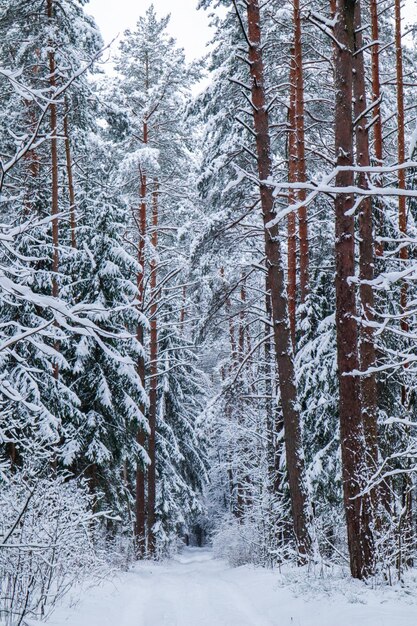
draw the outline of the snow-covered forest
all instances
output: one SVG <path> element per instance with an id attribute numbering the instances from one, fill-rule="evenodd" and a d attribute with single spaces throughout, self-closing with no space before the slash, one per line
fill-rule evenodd
<path id="1" fill-rule="evenodd" d="M 189 63 L 181 46 L 170 34 L 169 17 L 137 2 L 138 22 L 108 46 L 104 42 L 85 0 L 0 0 L 0 625 L 27 626 L 48 617 L 67 592 L 84 581 L 98 582 L 115 572 L 169 562 L 185 546 L 197 546 L 232 568 L 259 566 L 267 586 L 278 571 L 281 579 L 328 577 L 359 589 L 398 587 L 414 595 L 417 585 L 417 167 L 416 40 L 408 6 L 397 0 L 199 0 L 199 7 L 210 16 L 214 37 L 206 57 Z M 142 624 L 287 625 L 248 615 L 202 622 L 144 620 Z M 218 582 L 211 593 L 223 594 Z"/>

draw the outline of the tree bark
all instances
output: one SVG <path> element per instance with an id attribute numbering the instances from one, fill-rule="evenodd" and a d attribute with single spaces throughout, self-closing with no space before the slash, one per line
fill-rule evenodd
<path id="1" fill-rule="evenodd" d="M 304 111 L 304 88 L 303 65 L 302 35 L 300 3 L 299 0 L 293 0 L 294 18 L 294 51 L 295 73 L 295 116 L 296 138 L 296 164 L 297 162 L 296 174 L 297 182 L 302 183 L 306 182 L 305 136 Z M 308 294 L 309 286 L 309 250 L 307 206 L 304 203 L 298 210 L 300 251 L 300 296 L 301 304 L 305 303 Z M 300 203 L 305 202 L 306 198 L 306 189 L 299 189 L 297 193 L 297 198 Z"/>
<path id="2" fill-rule="evenodd" d="M 405 163 L 405 127 L 404 94 L 403 62 L 402 47 L 401 16 L 401 0 L 395 0 L 395 39 L 396 61 L 397 104 L 398 142 L 398 165 Z M 407 216 L 406 197 L 399 195 L 399 211 L 398 215 L 400 232 L 405 238 L 407 233 Z M 404 168 L 399 168 L 398 173 L 398 186 L 400 190 L 406 190 L 406 174 Z M 402 312 L 405 312 L 407 305 L 407 283 L 404 282 L 401 289 L 401 306 Z M 408 258 L 408 247 L 402 244 L 400 252 L 400 258 L 404 263 Z M 401 327 L 404 331 L 408 331 L 408 324 L 405 318 L 401 321 Z"/>
<path id="3" fill-rule="evenodd" d="M 148 450 L 150 461 L 150 465 L 148 471 L 148 551 L 150 556 L 154 556 L 156 548 L 156 539 L 154 533 L 154 526 L 156 519 L 156 432 L 157 406 L 158 364 L 158 337 L 157 314 L 157 273 L 158 265 L 156 255 L 158 244 L 158 206 L 159 196 L 158 181 L 155 179 L 152 197 L 152 231 L 151 240 L 153 255 L 150 267 L 150 281 L 152 302 L 150 312 L 150 365 L 149 369 L 150 375 L 149 400 L 149 422 L 150 432 Z"/>
<path id="4" fill-rule="evenodd" d="M 226 451 L 226 467 L 229 492 L 229 502 L 230 512 L 236 517 L 238 517 L 238 511 L 235 484 L 235 478 L 233 470 L 233 452 L 232 447 L 229 442 Z M 230 297 L 227 297 L 226 304 L 226 311 L 229 321 L 229 334 L 230 356 L 230 360 L 228 368 L 223 370 L 223 382 L 225 382 L 226 378 L 232 374 L 237 363 L 237 356 L 236 343 L 234 331 L 233 319 L 231 313 L 231 302 Z M 232 406 L 230 398 L 226 397 L 225 415 L 228 423 L 231 423 L 232 417 Z M 224 278 L 224 267 L 220 267 L 220 274 L 223 280 Z"/>
<path id="5" fill-rule="evenodd" d="M 68 188 L 70 204 L 70 220 L 71 242 L 72 248 L 77 248 L 76 235 L 76 225 L 75 202 L 75 191 L 74 187 L 70 141 L 69 137 L 68 114 L 68 108 L 66 104 L 66 109 L 64 119 L 65 150 L 66 156 L 66 163 L 68 183 Z"/>
<path id="6" fill-rule="evenodd" d="M 299 554 L 301 559 L 311 551 L 311 543 L 308 494 L 305 477 L 304 457 L 302 444 L 299 409 L 296 386 L 288 311 L 287 294 L 279 238 L 279 230 L 277 225 L 271 227 L 267 226 L 275 217 L 273 190 L 270 180 L 272 176 L 272 164 L 268 108 L 266 104 L 264 68 L 261 38 L 261 18 L 258 0 L 247 0 L 248 40 L 254 127 L 256 138 L 256 148 L 261 204 L 264 223 L 265 251 L 272 307 L 276 354 L 285 431 L 286 457 L 294 531 Z"/>
<path id="7" fill-rule="evenodd" d="M 380 102 L 381 95 L 380 72 L 379 51 L 380 53 L 379 34 L 378 11 L 378 0 L 370 0 L 371 24 L 371 34 L 373 43 L 371 52 L 372 68 L 372 100 L 374 104 L 373 113 L 373 117 L 375 121 L 373 125 L 375 158 L 379 167 L 383 164 L 383 148 L 382 125 Z"/>
<path id="8" fill-rule="evenodd" d="M 138 261 L 141 268 L 137 278 L 139 309 L 143 311 L 144 299 L 145 257 L 145 244 L 147 220 L 147 206 L 146 202 L 147 190 L 147 180 L 145 172 L 140 172 L 140 199 L 139 218 L 138 222 L 139 228 Z M 146 507 L 145 482 L 146 472 L 143 463 L 138 463 L 136 470 L 136 515 L 135 534 L 137 553 L 139 558 L 143 558 L 146 553 Z M 139 359 L 137 369 L 144 390 L 145 388 L 145 360 L 143 355 Z M 139 426 L 137 432 L 137 443 L 141 448 L 145 448 L 146 442 L 146 435 L 144 430 Z M 144 347 L 144 330 L 143 326 L 140 322 L 137 328 L 137 340 Z M 148 139 L 148 130 L 146 122 L 143 123 L 143 141 L 146 146 Z M 143 415 L 145 415 L 145 407 L 143 403 L 140 408 Z"/>
<path id="9" fill-rule="evenodd" d="M 377 166 L 383 166 L 383 146 L 382 125 L 380 101 L 381 96 L 380 69 L 379 52 L 380 54 L 379 35 L 378 12 L 378 0 L 370 0 L 371 28 L 371 34 L 373 43 L 371 52 L 372 74 L 372 101 L 374 105 L 373 112 L 373 118 L 375 121 L 373 124 L 374 148 L 374 156 Z M 379 198 L 375 198 L 374 202 L 377 209 L 377 222 L 379 234 L 383 232 L 384 216 L 383 212 L 384 208 L 383 202 Z M 382 243 L 376 243 L 375 250 L 377 256 L 382 256 L 383 252 L 383 247 Z M 377 184 L 382 184 L 382 175 L 377 175 L 376 180 Z"/>
<path id="10" fill-rule="evenodd" d="M 359 231 L 360 237 L 359 250 L 360 254 L 359 265 L 361 312 L 362 323 L 361 328 L 360 358 L 362 371 L 367 371 L 375 366 L 376 358 L 374 335 L 374 330 L 371 325 L 374 321 L 374 296 L 373 287 L 368 283 L 374 279 L 374 246 L 373 223 L 373 207 L 371 197 L 365 197 L 361 203 L 359 214 Z M 356 121 L 355 131 L 356 145 L 356 164 L 362 167 L 370 167 L 369 138 L 366 113 L 367 105 L 363 48 L 361 6 L 357 1 L 355 12 L 355 53 L 353 67 L 354 116 Z M 367 456 L 367 462 L 374 473 L 378 466 L 378 429 L 377 425 L 378 411 L 377 385 L 375 373 L 370 373 L 361 377 L 362 418 L 363 422 Z M 358 177 L 358 186 L 363 189 L 368 189 L 368 178 L 366 173 L 361 172 Z M 375 510 L 378 503 L 378 490 L 374 489 L 371 495 Z"/>
<path id="11" fill-rule="evenodd" d="M 251 499 L 250 494 L 251 486 L 250 475 L 245 465 L 245 461 L 248 457 L 249 453 L 248 446 L 244 443 L 240 449 L 241 461 L 238 468 L 237 485 L 237 505 L 238 519 L 243 519 L 245 511 L 249 509 Z M 239 357 L 239 367 L 243 364 L 246 354 L 250 354 L 250 339 L 248 330 L 246 326 L 246 303 L 247 299 L 246 286 L 246 278 L 242 271 L 240 295 L 240 303 L 241 309 L 239 315 L 239 331 L 238 335 Z M 243 433 L 244 425 L 243 414 L 239 410 L 237 419 Z M 245 382 L 250 386 L 250 377 L 248 376 Z M 248 348 L 246 353 L 245 344 Z M 243 436 L 243 442 L 245 441 Z"/>
<path id="12" fill-rule="evenodd" d="M 342 475 L 351 573 L 354 578 L 363 578 L 371 574 L 373 567 L 373 549 L 368 500 L 360 496 L 364 484 L 365 460 L 365 447 L 362 416 L 361 412 L 359 379 L 351 373 L 359 370 L 358 335 L 355 287 L 352 281 L 355 275 L 354 215 L 348 214 L 354 204 L 353 194 L 339 193 L 335 197 L 336 229 L 335 253 L 336 261 L 336 313 L 337 353 L 340 399 L 339 410 L 342 459 Z M 335 105 L 335 151 L 338 167 L 353 166 L 353 113 L 352 109 L 353 87 L 353 64 L 355 40 L 355 0 L 338 0 L 334 51 L 336 100 Z M 338 171 L 336 178 L 336 187 L 353 186 L 354 180 L 353 171 Z"/>
<path id="13" fill-rule="evenodd" d="M 287 289 L 288 295 L 288 306 L 290 326 L 293 349 L 295 352 L 296 344 L 296 305 L 297 285 L 296 281 L 297 267 L 296 215 L 295 211 L 291 211 L 288 215 L 287 221 L 288 239 L 288 285 Z M 296 173 L 297 151 L 297 134 L 295 125 L 296 109 L 296 86 L 294 50 L 292 48 L 291 53 L 290 82 L 290 97 L 288 117 L 289 126 L 288 135 L 288 178 L 290 183 L 295 183 L 297 179 Z M 292 188 L 289 192 L 289 205 L 295 204 L 296 194 Z"/>
<path id="14" fill-rule="evenodd" d="M 404 90 L 403 58 L 402 49 L 401 0 L 395 0 L 395 40 L 396 62 L 397 104 L 398 144 L 398 166 L 402 165 L 405 161 L 405 123 Z M 398 532 L 403 533 L 404 544 L 404 560 L 411 566 L 413 562 L 410 556 L 410 548 L 414 542 L 413 511 L 413 488 L 411 476 L 408 472 L 404 477 L 403 495 L 404 511 L 403 520 Z M 402 236 L 407 238 L 407 206 L 406 197 L 399 195 L 399 229 Z M 404 280 L 401 286 L 400 299 L 401 314 L 405 314 L 407 309 L 408 291 L 408 283 Z M 404 168 L 398 168 L 398 187 L 401 191 L 406 189 L 406 172 Z M 401 244 L 400 257 L 403 269 L 409 257 L 408 245 Z M 402 384 L 401 391 L 402 406 L 406 407 L 408 402 L 408 392 L 406 384 Z M 401 330 L 406 334 L 409 330 L 408 319 L 404 316 L 401 320 Z M 409 469 L 411 461 L 407 460 L 407 468 Z"/>
<path id="15" fill-rule="evenodd" d="M 58 155 L 57 132 L 57 106 L 54 102 L 50 107 L 51 154 L 52 195 L 52 203 L 51 210 L 52 216 L 57 215 L 59 210 L 58 202 L 59 198 L 58 193 Z M 53 271 L 54 275 L 52 285 L 52 295 L 58 298 L 58 283 L 57 276 L 59 268 L 59 241 L 58 220 L 54 219 L 52 223 L 53 261 Z M 49 69 L 49 82 L 52 93 L 56 90 L 56 67 L 54 50 L 51 47 L 48 53 Z M 47 20 L 51 22 L 54 16 L 54 9 L 53 0 L 47 0 Z"/>
<path id="16" fill-rule="evenodd" d="M 272 360 L 274 353 L 273 339 L 270 337 L 271 333 L 271 324 L 273 319 L 271 299 L 270 296 L 271 291 L 267 274 L 265 278 L 266 293 L 265 296 L 265 308 L 266 314 L 264 352 L 265 364 L 265 385 L 266 401 L 267 449 L 268 481 L 268 488 L 272 496 L 278 492 L 280 485 L 280 477 L 278 456 L 277 438 L 275 433 L 280 430 L 277 420 L 277 408 L 274 399 L 274 392 Z M 275 527 L 275 519 L 272 522 Z"/>
<path id="17" fill-rule="evenodd" d="M 31 182 L 28 187 L 25 184 L 25 199 L 24 203 L 25 207 L 24 214 L 25 212 L 25 217 L 29 217 L 32 213 L 33 206 L 32 202 L 33 194 L 33 188 L 32 183 L 38 178 L 40 171 L 40 160 L 36 150 L 29 150 L 25 156 L 24 159 L 28 166 L 28 170 Z M 25 100 L 25 105 L 27 110 L 29 131 L 32 135 L 35 130 L 37 120 L 33 102 L 29 100 Z M 35 65 L 33 72 L 34 76 L 37 77 L 39 70 L 39 65 Z"/>
<path id="18" fill-rule="evenodd" d="M 50 106 L 51 157 L 51 177 L 52 197 L 51 212 L 52 216 L 57 216 L 59 212 L 59 192 L 58 169 L 58 151 L 57 128 L 57 105 L 53 102 Z M 52 265 L 53 276 L 52 279 L 52 296 L 56 298 L 59 296 L 59 284 L 58 280 L 59 262 L 59 226 L 57 217 L 52 222 L 52 242 L 53 246 Z M 49 82 L 52 94 L 56 91 L 56 71 L 55 54 L 52 45 L 50 41 L 50 49 L 48 53 L 49 71 Z M 47 0 L 47 14 L 48 22 L 52 23 L 54 16 L 54 0 Z M 59 366 L 56 362 L 53 369 L 54 373 L 54 378 L 58 381 L 59 375 Z M 55 342 L 55 349 L 59 351 L 59 343 Z"/>
<path id="19" fill-rule="evenodd" d="M 245 278 L 243 275 L 241 279 L 240 299 L 240 303 L 241 309 L 239 313 L 239 327 L 238 336 L 239 358 L 239 363 L 243 362 L 245 355 L 245 338 L 246 334 L 245 323 L 246 292 Z"/>

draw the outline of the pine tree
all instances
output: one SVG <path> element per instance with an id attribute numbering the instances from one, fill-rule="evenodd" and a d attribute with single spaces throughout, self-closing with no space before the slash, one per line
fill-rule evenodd
<path id="1" fill-rule="evenodd" d="M 187 174 L 193 166 L 184 119 L 187 93 L 192 82 L 199 74 L 198 68 L 186 65 L 183 52 L 167 33 L 168 16 L 159 20 L 152 5 L 143 17 L 139 18 L 135 32 L 127 31 L 121 44 L 117 68 L 122 78 L 113 85 L 127 125 L 124 141 L 119 144 L 119 150 L 124 151 L 122 168 L 127 182 L 125 191 L 131 205 L 139 205 L 139 214 L 133 213 L 132 235 L 138 242 L 137 250 L 142 268 L 137 275 L 140 288 L 140 307 L 150 318 L 150 335 L 145 340 L 150 355 L 138 367 L 144 385 L 148 378 L 149 400 L 148 413 L 150 428 L 148 441 L 143 441 L 150 458 L 150 464 L 145 476 L 142 465 L 138 467 L 136 500 L 137 512 L 136 531 L 140 556 L 144 554 L 143 536 L 147 535 L 146 547 L 149 554 L 155 554 L 158 548 L 158 504 L 162 478 L 158 472 L 159 441 L 158 424 L 160 377 L 159 361 L 165 357 L 160 350 L 161 339 L 159 335 L 160 318 L 164 313 L 165 302 L 161 295 L 166 287 L 176 292 L 179 276 L 186 277 L 186 271 L 175 252 L 176 240 L 171 237 L 180 227 L 185 195 L 190 194 L 187 183 Z"/>
<path id="2" fill-rule="evenodd" d="M 65 464 L 73 462 L 76 446 L 73 439 L 74 425 L 80 422 L 79 399 L 56 374 L 69 365 L 58 349 L 63 332 L 53 322 L 50 311 L 35 304 L 38 294 L 41 301 L 44 294 L 58 297 L 59 285 L 66 278 L 57 275 L 58 259 L 57 220 L 44 219 L 47 215 L 56 214 L 62 206 L 58 201 L 58 139 L 53 137 L 58 133 L 58 106 L 53 99 L 58 88 L 62 89 L 89 59 L 96 54 L 100 43 L 100 37 L 91 19 L 85 17 L 79 3 L 66 1 L 57 8 L 51 1 L 46 7 L 39 7 L 34 11 L 25 2 L 2 7 L 1 27 L 3 34 L 1 48 L 1 63 L 19 73 L 20 89 L 7 92 L 7 108 L 15 114 L 2 116 L 2 135 L 9 151 L 14 152 L 13 143 L 8 138 L 11 132 L 23 142 L 30 133 L 36 133 L 29 149 L 14 168 L 11 186 L 3 208 L 6 223 L 13 217 L 15 224 L 24 224 L 27 220 L 39 223 L 28 230 L 22 227 L 22 234 L 15 239 L 19 265 L 7 269 L 27 294 L 22 305 L 12 299 L 2 301 L 2 316 L 7 334 L 11 339 L 19 329 L 27 329 L 29 336 L 18 343 L 7 359 L 7 375 L 16 387 L 16 398 L 26 398 L 27 402 L 15 402 L 16 423 L 21 424 L 20 435 L 16 433 L 17 447 L 27 447 L 27 441 L 39 442 L 40 461 L 45 462 L 46 458 L 62 459 Z M 77 40 L 80 32 L 86 33 L 81 45 Z M 62 244 L 61 255 L 66 256 L 65 240 Z M 46 133 L 46 139 L 39 139 L 42 132 Z M 19 188 L 19 194 L 13 193 L 13 187 Z M 69 83 L 66 90 L 69 97 Z"/>
<path id="3" fill-rule="evenodd" d="M 135 365 L 144 351 L 136 336 L 136 328 L 147 323 L 137 308 L 138 292 L 136 281 L 137 262 L 126 250 L 123 238 L 129 224 L 130 212 L 117 190 L 117 180 L 112 161 L 112 144 L 91 133 L 87 149 L 90 160 L 84 168 L 85 181 L 79 188 L 80 203 L 77 230 L 78 251 L 70 267 L 73 279 L 68 289 L 68 296 L 84 310 L 94 323 L 109 336 L 100 344 L 87 337 L 82 337 L 76 342 L 72 339 L 62 348 L 70 364 L 69 381 L 80 400 L 81 420 L 78 433 L 80 443 L 76 463 L 76 473 L 87 472 L 96 493 L 104 492 L 105 498 L 101 506 L 116 510 L 125 522 L 132 506 L 131 498 L 136 464 L 146 466 L 149 460 L 145 450 L 137 444 L 135 435 L 138 430 L 148 431 L 148 423 L 139 407 L 147 405 L 146 395 Z M 123 475 L 124 489 L 120 491 L 120 482 Z"/>

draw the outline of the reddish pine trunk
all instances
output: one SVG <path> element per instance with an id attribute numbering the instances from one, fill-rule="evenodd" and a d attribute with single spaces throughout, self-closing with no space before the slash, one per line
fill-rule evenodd
<path id="1" fill-rule="evenodd" d="M 40 171 L 40 160 L 35 150 L 29 150 L 25 156 L 24 159 L 28 166 L 28 170 L 31 181 L 33 183 L 38 176 Z M 29 126 L 28 130 L 32 135 L 35 130 L 37 121 L 35 112 L 33 106 L 33 102 L 26 100 L 25 104 L 28 114 L 28 122 Z M 25 199 L 24 201 L 25 209 L 24 213 L 27 218 L 31 215 L 33 206 L 32 204 L 33 192 L 33 187 L 30 183 L 27 189 L 25 187 Z M 35 66 L 34 71 L 35 77 L 38 73 L 38 66 Z"/>
<path id="2" fill-rule="evenodd" d="M 354 115 L 356 122 L 356 164 L 363 167 L 370 167 L 369 138 L 367 126 L 368 121 L 365 113 L 367 108 L 364 57 L 362 50 L 363 46 L 361 11 L 360 3 L 356 3 L 355 28 L 356 32 L 353 81 L 354 101 Z M 367 455 L 367 460 L 372 472 L 375 472 L 378 466 L 378 437 L 377 422 L 378 408 L 376 375 L 371 373 L 361 378 L 361 390 L 363 422 Z M 361 281 L 372 281 L 374 277 L 374 248 L 373 225 L 373 209 L 371 197 L 365 197 L 361 203 L 359 215 L 360 252 L 359 273 Z M 365 324 L 374 322 L 374 295 L 372 286 L 362 282 L 360 288 L 362 316 L 360 354 L 362 371 L 366 371 L 375 366 L 376 358 L 373 328 Z M 364 189 L 368 188 L 367 173 L 359 173 L 358 186 Z M 375 489 L 372 495 L 373 505 L 377 506 L 377 491 Z"/>
<path id="3" fill-rule="evenodd" d="M 295 116 L 296 138 L 296 153 L 297 163 L 296 174 L 297 182 L 302 183 L 306 182 L 305 138 L 304 117 L 304 89 L 303 66 L 302 37 L 300 4 L 299 0 L 293 0 L 294 14 L 294 51 L 295 73 Z M 309 286 L 309 247 L 308 232 L 307 207 L 304 203 L 298 211 L 299 225 L 300 255 L 300 295 L 301 303 L 304 304 L 307 297 Z M 306 198 L 306 189 L 300 189 L 297 194 L 297 198 L 299 202 L 304 202 Z"/>
<path id="4" fill-rule="evenodd" d="M 145 539 L 146 525 L 146 512 L 145 489 L 145 469 L 142 463 L 138 463 L 136 474 L 136 495 L 135 510 L 136 514 L 135 533 L 137 556 L 140 558 L 144 558 L 146 551 Z M 138 444 L 141 448 L 145 448 L 146 438 L 144 431 L 139 426 L 136 439 Z M 143 329 L 138 335 L 139 342 L 143 337 Z M 141 407 L 142 411 L 143 414 L 143 407 Z"/>
<path id="5" fill-rule="evenodd" d="M 296 222 L 296 214 L 293 210 L 288 216 L 287 228 L 288 230 L 288 307 L 292 343 L 294 351 L 296 344 L 296 283 L 297 261 Z M 290 98 L 288 119 L 289 123 L 288 146 L 288 178 L 290 183 L 296 183 L 297 153 L 297 135 L 295 126 L 296 108 L 295 65 L 294 52 L 292 49 L 291 54 L 290 85 Z M 289 195 L 289 202 L 290 206 L 295 203 L 296 194 L 294 190 L 290 190 Z"/>
<path id="6" fill-rule="evenodd" d="M 311 540 L 309 528 L 308 498 L 305 479 L 304 457 L 301 437 L 300 418 L 297 397 L 288 312 L 287 294 L 282 261 L 278 226 L 268 227 L 269 222 L 275 218 L 273 190 L 269 180 L 272 175 L 272 163 L 269 128 L 269 116 L 266 104 L 264 67 L 262 51 L 259 0 L 247 0 L 247 10 L 250 70 L 252 81 L 252 95 L 254 128 L 256 136 L 256 148 L 262 212 L 264 223 L 266 262 L 271 295 L 275 340 L 275 345 L 285 430 L 286 457 L 294 531 L 300 556 L 308 554 L 311 548 Z"/>
<path id="7" fill-rule="evenodd" d="M 51 156 L 52 195 L 52 201 L 51 210 L 52 216 L 57 216 L 59 211 L 58 178 L 58 151 L 57 128 L 57 104 L 50 104 Z M 53 272 L 52 285 L 52 297 L 58 297 L 59 293 L 58 277 L 59 265 L 59 229 L 58 220 L 57 218 L 52 221 L 52 235 L 53 251 L 52 268 Z M 56 88 L 56 70 L 55 55 L 51 45 L 49 53 L 48 51 L 49 71 L 50 73 L 49 80 L 52 96 Z M 47 0 L 47 13 L 48 21 L 52 22 L 54 15 L 54 11 L 53 0 Z M 59 367 L 56 363 L 54 366 L 54 375 L 55 379 L 59 379 Z M 59 349 L 58 343 L 55 343 L 55 350 Z"/>
<path id="8" fill-rule="evenodd" d="M 66 163 L 68 183 L 68 188 L 70 204 L 70 220 L 71 242 L 73 248 L 77 248 L 76 237 L 76 225 L 75 202 L 75 192 L 74 188 L 72 164 L 70 140 L 69 138 L 68 117 L 68 108 L 66 105 L 66 110 L 64 118 L 65 151 L 66 155 Z"/>
<path id="9" fill-rule="evenodd" d="M 371 52 L 372 56 L 372 100 L 375 104 L 372 113 L 373 117 L 375 121 L 373 125 L 375 158 L 379 166 L 383 164 L 383 146 L 382 129 L 381 110 L 379 102 L 381 95 L 380 74 L 379 53 L 380 49 L 379 42 L 378 5 L 378 0 L 370 0 L 371 24 L 371 32 L 373 44 Z"/>
<path id="10" fill-rule="evenodd" d="M 340 398 L 340 426 L 343 488 L 351 572 L 353 577 L 362 578 L 369 575 L 373 568 L 373 548 L 367 499 L 359 496 L 364 484 L 365 461 L 364 438 L 360 399 L 360 386 L 358 377 L 350 375 L 353 370 L 359 370 L 358 345 L 358 329 L 356 319 L 356 304 L 355 287 L 349 280 L 355 276 L 354 216 L 345 214 L 353 208 L 354 198 L 351 194 L 338 193 L 335 200 L 336 228 L 335 253 L 336 257 L 336 312 L 337 350 Z M 352 83 L 355 36 L 355 2 L 351 0 L 337 0 L 337 22 L 335 28 L 335 36 L 338 43 L 334 48 L 336 102 L 335 107 L 335 151 L 337 158 L 337 166 L 353 166 L 353 113 L 352 109 L 353 87 Z M 336 178 L 336 187 L 352 186 L 354 182 L 353 171 L 340 171 Z"/>
<path id="11" fill-rule="evenodd" d="M 272 495 L 278 492 L 280 485 L 280 479 L 277 465 L 278 459 L 278 453 L 276 445 L 276 437 L 275 433 L 279 431 L 276 421 L 277 412 L 273 397 L 273 370 L 272 366 L 273 350 L 273 341 L 271 337 L 272 309 L 270 294 L 271 290 L 269 285 L 268 276 L 266 276 L 265 281 L 266 292 L 265 299 L 265 309 L 266 313 L 265 332 L 264 354 L 265 362 L 265 380 L 266 406 L 267 440 L 268 476 L 268 488 Z"/>
<path id="12" fill-rule="evenodd" d="M 228 480 L 229 494 L 230 512 L 238 518 L 238 510 L 235 486 L 235 482 L 233 469 L 233 451 L 229 443 L 226 453 L 226 463 Z M 226 310 L 229 320 L 229 333 L 230 355 L 230 363 L 228 369 L 229 375 L 233 373 L 234 368 L 237 362 L 236 342 L 234 332 L 234 327 L 231 315 L 231 302 L 229 296 L 226 301 Z M 230 400 L 226 399 L 225 413 L 227 421 L 231 422 L 232 418 L 232 406 Z M 224 278 L 224 268 L 221 266 L 220 273 L 221 277 Z M 225 382 L 226 376 L 226 371 L 223 369 L 223 382 Z"/>
<path id="13" fill-rule="evenodd" d="M 241 291 L 240 295 L 241 301 L 241 310 L 239 313 L 238 340 L 238 360 L 239 366 L 243 363 L 245 356 L 245 337 L 246 333 L 245 326 L 245 313 L 244 308 L 246 300 L 246 293 L 244 279 L 242 277 Z M 238 519 L 242 519 L 244 515 L 245 497 L 244 475 L 245 471 L 244 464 L 244 460 L 239 460 L 236 470 L 237 478 L 237 500 L 236 513 Z M 239 411 L 237 417 L 238 424 L 243 427 L 241 410 Z M 243 457 L 246 457 L 246 450 L 241 448 L 240 449 L 243 454 Z"/>
<path id="14" fill-rule="evenodd" d="M 395 40 L 396 62 L 398 139 L 398 165 L 405 163 L 405 124 L 404 91 L 403 59 L 402 50 L 401 5 L 401 0 L 395 0 Z M 400 532 L 405 540 L 404 553 L 404 559 L 412 566 L 412 561 L 409 556 L 409 548 L 414 542 L 413 515 L 413 489 L 410 477 L 407 473 L 404 477 L 403 495 L 404 511 L 402 517 Z M 405 196 L 399 196 L 399 231 L 405 239 L 407 235 L 407 205 Z M 405 280 L 401 287 L 400 303 L 401 307 L 401 313 L 405 313 L 407 309 L 407 298 L 408 286 Z M 401 191 L 406 189 L 406 174 L 405 169 L 398 169 L 398 187 Z M 400 252 L 400 257 L 404 267 L 409 257 L 408 246 L 402 245 Z M 408 394 L 406 386 L 402 384 L 402 404 L 406 406 Z M 405 332 L 409 332 L 409 325 L 406 317 L 401 322 L 401 329 Z M 399 554 L 399 568 L 401 565 L 400 560 L 403 555 Z M 408 460 L 408 468 L 410 463 Z"/>
<path id="15" fill-rule="evenodd" d="M 377 166 L 383 166 L 383 142 L 382 129 L 381 108 L 379 103 L 381 96 L 380 73 L 379 55 L 380 49 L 379 43 L 378 0 L 370 0 L 371 26 L 371 33 L 373 44 L 371 52 L 372 66 L 372 100 L 375 104 L 372 113 L 373 117 L 375 121 L 373 125 L 374 143 L 374 154 Z M 377 197 L 374 202 L 377 209 L 377 222 L 379 234 L 383 232 L 384 214 L 383 216 L 384 207 L 383 202 Z M 375 245 L 375 249 L 377 256 L 382 256 L 383 252 L 383 245 L 379 243 Z M 382 175 L 376 178 L 377 183 L 382 185 Z"/>
<path id="16" fill-rule="evenodd" d="M 57 130 L 57 108 L 56 104 L 51 104 L 50 109 L 51 154 L 52 188 L 52 215 L 58 215 L 58 159 Z M 52 223 L 53 259 L 53 271 L 55 275 L 53 279 L 52 296 L 58 297 L 58 286 L 57 275 L 59 267 L 58 244 L 59 246 L 58 233 L 58 220 L 54 219 Z M 52 49 L 48 52 L 49 68 L 50 75 L 49 80 L 52 95 L 56 87 L 56 68 L 54 51 Z M 48 20 L 52 21 L 54 14 L 53 0 L 47 0 L 47 14 Z"/>
<path id="17" fill-rule="evenodd" d="M 237 364 L 238 360 L 238 351 L 235 334 L 235 327 L 234 320 L 230 312 L 231 307 L 230 298 L 228 298 L 227 305 L 227 309 L 229 313 L 229 333 L 231 352 L 231 369 Z"/>
<path id="18" fill-rule="evenodd" d="M 145 174 L 141 172 L 140 177 L 141 183 L 140 190 L 139 227 L 138 260 L 141 270 L 137 277 L 139 309 L 143 311 L 144 295 L 145 251 L 145 244 L 147 217 L 146 194 L 147 196 L 147 179 Z M 145 468 L 142 463 L 138 463 L 136 471 L 136 517 L 135 534 L 138 556 L 145 557 L 146 515 L 145 474 Z M 138 362 L 138 372 L 144 390 L 145 388 L 145 361 L 143 355 Z M 139 425 L 137 433 L 137 442 L 141 448 L 145 448 L 146 440 L 146 436 L 144 431 Z M 137 340 L 144 347 L 144 330 L 143 326 L 140 322 L 137 328 Z M 148 131 L 146 121 L 143 127 L 143 141 L 146 146 L 148 139 Z M 143 416 L 145 413 L 145 405 L 140 406 Z"/>
<path id="19" fill-rule="evenodd" d="M 379 103 L 381 96 L 380 71 L 380 63 L 379 56 L 380 52 L 379 37 L 378 8 L 378 0 L 370 0 L 371 26 L 371 33 L 373 44 L 371 52 L 372 66 L 372 101 L 375 105 L 372 111 L 372 116 L 375 121 L 373 125 L 374 149 L 374 156 L 377 166 L 383 166 L 383 142 L 382 127 L 381 108 Z M 376 209 L 376 213 L 374 221 L 374 226 L 377 230 L 377 234 L 383 233 L 384 219 L 384 204 L 380 197 L 375 197 L 373 201 Z M 391 491 L 388 484 L 385 480 L 380 489 L 380 498 L 385 508 L 389 514 L 391 507 Z M 375 255 L 380 258 L 383 254 L 383 243 L 375 243 Z M 377 185 L 383 186 L 383 179 L 382 175 L 378 175 L 375 179 Z"/>
<path id="20" fill-rule="evenodd" d="M 246 333 L 245 324 L 245 315 L 246 293 L 245 279 L 243 275 L 242 279 L 240 296 L 241 302 L 241 309 L 239 315 L 239 360 L 241 364 L 244 360 L 245 352 L 245 337 Z"/>
<path id="21" fill-rule="evenodd" d="M 158 182 L 159 181 L 155 180 L 155 188 L 152 195 L 153 204 L 152 209 L 152 233 L 151 240 L 154 257 L 151 262 L 150 271 L 151 271 L 150 280 L 152 304 L 150 311 L 150 358 L 149 423 L 150 431 L 148 452 L 150 459 L 150 465 L 148 471 L 148 550 L 150 555 L 155 555 L 156 543 L 155 536 L 153 530 L 156 519 L 156 447 L 155 449 L 156 437 L 157 399 L 158 369 L 158 338 L 157 315 L 157 266 L 156 253 L 158 245 L 158 201 L 159 197 Z"/>
<path id="22" fill-rule="evenodd" d="M 398 113 L 397 117 L 398 125 L 398 165 L 405 163 L 405 125 L 404 102 L 404 88 L 403 69 L 401 21 L 401 0 L 395 0 L 395 38 L 396 60 L 397 98 L 397 109 Z M 406 200 L 405 196 L 399 196 L 399 229 L 402 235 L 406 238 L 407 230 Z M 406 189 L 406 178 L 405 169 L 398 169 L 398 186 L 400 190 Z M 404 281 L 401 291 L 401 307 L 403 312 L 407 309 L 407 285 Z M 408 258 L 408 250 L 407 246 L 402 246 L 400 253 L 400 257 L 404 263 Z M 408 324 L 405 318 L 400 325 L 405 332 L 408 330 Z"/>

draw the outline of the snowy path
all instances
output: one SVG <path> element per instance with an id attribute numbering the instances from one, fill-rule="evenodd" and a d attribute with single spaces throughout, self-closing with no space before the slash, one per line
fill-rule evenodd
<path id="1" fill-rule="evenodd" d="M 307 580 L 292 588 L 280 586 L 280 577 L 278 573 L 249 567 L 231 568 L 223 561 L 213 559 L 210 551 L 201 549 L 187 549 L 174 560 L 165 564 L 143 563 L 131 571 L 120 575 L 117 580 L 87 591 L 75 608 L 59 608 L 48 622 L 48 626 L 353 626 L 414 626 L 417 622 L 417 604 L 408 604 L 404 599 L 381 592 L 370 592 L 353 583 L 351 592 L 336 590 L 336 595 L 324 586 L 324 592 L 318 596 L 310 593 Z"/>

